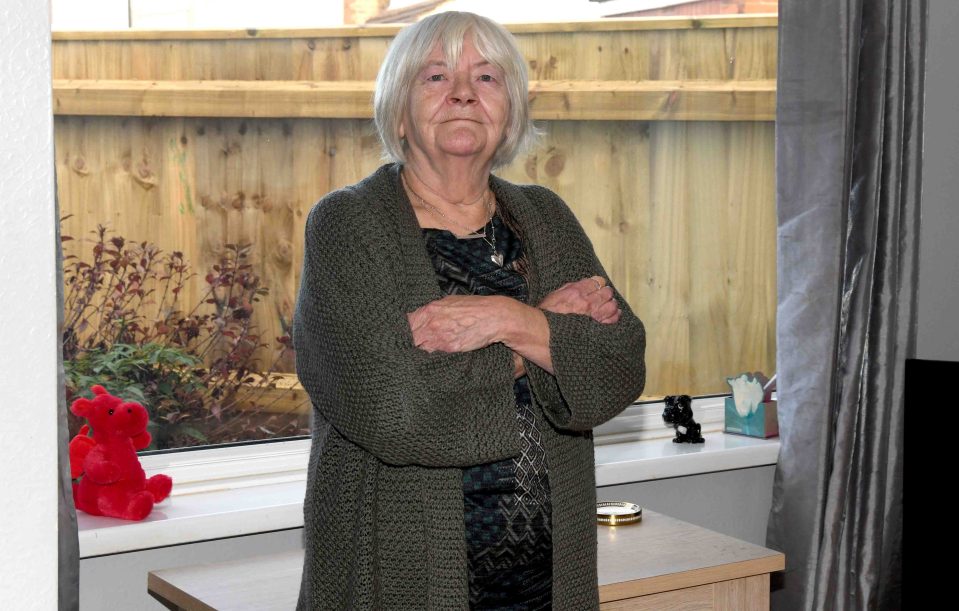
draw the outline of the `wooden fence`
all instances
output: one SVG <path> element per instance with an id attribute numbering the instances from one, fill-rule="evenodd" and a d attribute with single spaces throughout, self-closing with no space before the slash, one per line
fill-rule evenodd
<path id="1" fill-rule="evenodd" d="M 511 26 L 530 65 L 532 111 L 547 132 L 541 146 L 499 173 L 511 181 L 540 183 L 559 193 L 578 214 L 610 275 L 648 327 L 646 395 L 726 393 L 725 377 L 745 371 L 775 371 L 775 234 L 774 145 L 776 17 L 719 17 L 706 19 L 672 18 Z M 303 220 L 311 205 L 325 193 L 364 177 L 381 163 L 378 143 L 370 128 L 372 80 L 397 26 L 283 31 L 55 33 L 53 45 L 55 128 L 59 193 L 65 233 L 78 237 L 104 222 L 128 239 L 149 240 L 166 250 L 181 250 L 199 271 L 211 266 L 226 243 L 254 243 L 255 264 L 270 292 L 255 314 L 266 338 L 289 330 L 303 249 Z"/>

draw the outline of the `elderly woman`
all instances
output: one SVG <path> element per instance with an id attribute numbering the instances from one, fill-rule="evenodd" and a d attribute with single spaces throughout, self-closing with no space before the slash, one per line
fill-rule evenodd
<path id="1" fill-rule="evenodd" d="M 375 122 L 387 156 L 393 160 L 359 183 L 327 195 L 312 210 L 307 220 L 305 258 L 295 318 L 296 370 L 314 405 L 313 441 L 305 505 L 305 555 L 299 609 L 598 609 L 593 441 L 591 429 L 620 412 L 640 394 L 644 383 L 644 327 L 611 286 L 585 234 L 568 207 L 550 190 L 533 185 L 515 185 L 491 175 L 493 169 L 509 163 L 534 134 L 528 111 L 525 61 L 509 32 L 487 19 L 466 13 L 441 13 L 402 30 L 395 39 L 380 70 L 374 99 Z"/>

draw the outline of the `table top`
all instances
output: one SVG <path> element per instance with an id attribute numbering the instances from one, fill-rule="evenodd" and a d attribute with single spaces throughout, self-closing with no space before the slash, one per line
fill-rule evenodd
<path id="1" fill-rule="evenodd" d="M 598 576 L 601 602 L 605 602 L 783 570 L 785 566 L 785 557 L 782 553 L 697 526 L 644 508 L 642 520 L 638 523 L 612 527 L 598 525 Z"/>
<path id="2" fill-rule="evenodd" d="M 614 527 L 597 526 L 599 587 L 601 602 L 606 602 L 777 571 L 785 569 L 785 556 L 781 553 L 644 509 L 642 522 Z M 156 598 L 169 606 L 201 611 L 286 610 L 295 608 L 301 574 L 303 551 L 298 550 L 234 561 L 174 568 L 149 572 L 147 589 Z"/>

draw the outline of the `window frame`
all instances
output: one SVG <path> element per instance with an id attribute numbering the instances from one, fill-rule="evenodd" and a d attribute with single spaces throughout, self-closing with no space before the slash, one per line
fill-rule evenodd
<path id="1" fill-rule="evenodd" d="M 81 559 L 221 539 L 303 528 L 303 509 L 310 439 L 290 440 L 158 453 L 141 457 L 148 474 L 161 471 L 175 478 L 173 498 L 160 504 L 149 518 L 139 523 L 78 514 Z M 633 404 L 616 418 L 595 429 L 596 484 L 597 488 L 708 474 L 713 472 L 776 465 L 780 446 L 779 438 L 762 439 L 723 433 L 724 395 L 693 398 L 693 411 L 705 438 L 705 444 L 672 444 L 672 428 L 661 425 L 662 400 Z"/>
<path id="2" fill-rule="evenodd" d="M 306 480 L 307 468 L 311 442 L 311 438 L 289 438 L 216 447 L 191 449 L 187 448 L 140 455 L 141 464 L 148 475 L 163 473 L 171 476 L 174 481 L 174 496 Z M 610 421 L 594 429 L 594 444 L 598 446 L 673 437 L 675 431 L 663 423 L 661 415 L 664 408 L 664 401 L 635 402 Z M 692 398 L 692 405 L 695 419 L 702 427 L 702 433 L 722 432 L 724 422 L 724 397 L 729 395 L 710 395 Z"/>

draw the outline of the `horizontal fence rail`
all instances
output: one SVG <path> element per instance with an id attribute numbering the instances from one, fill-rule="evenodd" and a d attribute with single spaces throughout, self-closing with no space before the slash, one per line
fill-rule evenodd
<path id="1" fill-rule="evenodd" d="M 180 81 L 74 80 L 58 79 L 53 82 L 54 112 L 60 115 L 109 115 L 155 117 L 330 118 L 371 118 L 374 83 L 346 81 L 330 82 L 300 81 Z M 530 84 L 530 106 L 533 120 L 624 120 L 772 121 L 775 117 L 775 81 L 536 81 Z"/>

